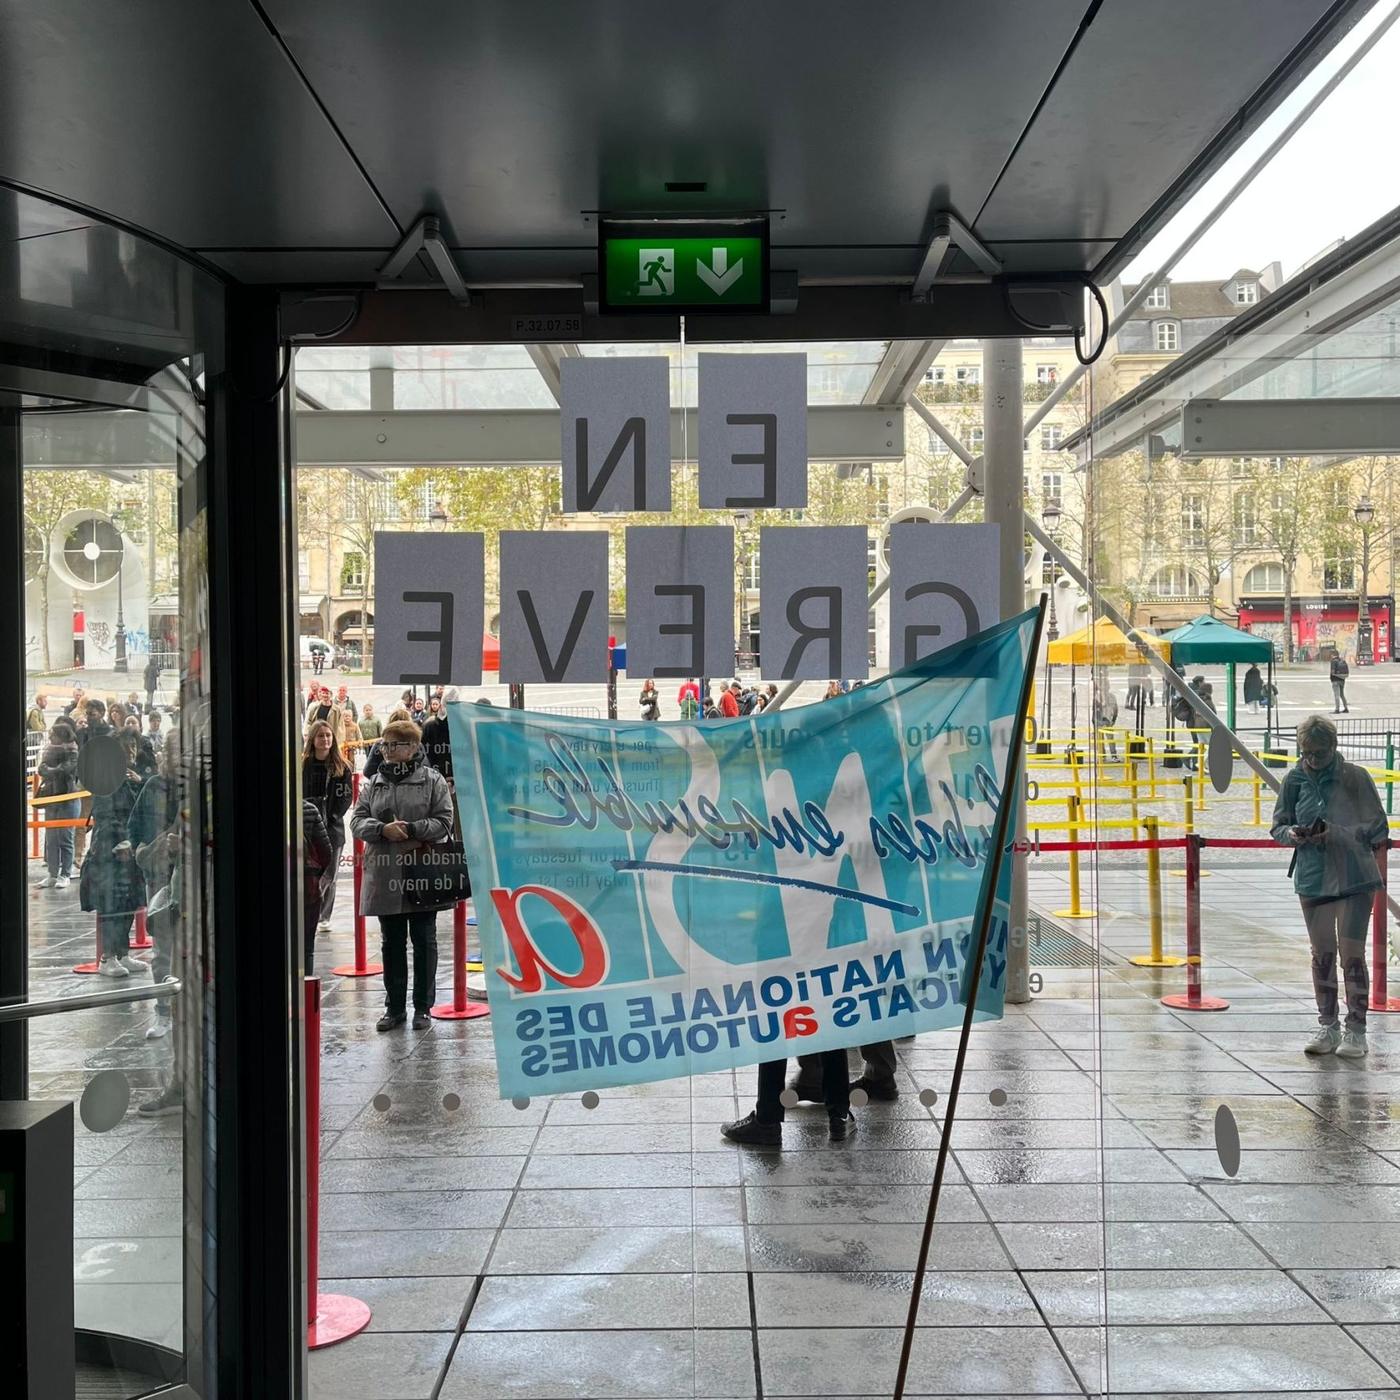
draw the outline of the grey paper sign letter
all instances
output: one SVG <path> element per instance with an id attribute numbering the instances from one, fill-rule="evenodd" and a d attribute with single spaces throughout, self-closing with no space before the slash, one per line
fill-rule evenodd
<path id="1" fill-rule="evenodd" d="M 627 529 L 627 670 L 632 677 L 682 678 L 729 675 L 734 667 L 734 575 L 733 530 L 727 526 L 632 526 Z"/>
<path id="2" fill-rule="evenodd" d="M 480 533 L 383 532 L 375 534 L 372 595 L 375 599 L 373 681 L 375 685 L 481 684 L 484 595 L 484 539 Z"/>
<path id="3" fill-rule="evenodd" d="M 501 678 L 503 683 L 606 681 L 608 671 L 608 534 L 597 531 L 550 533 L 502 531 L 500 538 Z"/>
<path id="4" fill-rule="evenodd" d="M 664 357 L 570 357 L 561 361 L 562 499 L 564 511 L 666 511 L 671 505 L 670 474 L 669 363 Z"/>
<path id="5" fill-rule="evenodd" d="M 805 354 L 700 354 L 698 371 L 699 501 L 704 509 L 804 508 L 807 503 L 807 376 Z"/>
<path id="6" fill-rule="evenodd" d="M 867 531 L 861 526 L 828 526 L 805 528 L 764 527 L 760 533 L 763 588 L 761 607 L 761 666 L 764 674 L 782 679 L 864 679 L 868 674 Z"/>
<path id="7" fill-rule="evenodd" d="M 900 523 L 890 530 L 890 668 L 905 667 L 996 623 L 1001 615 L 998 563 L 999 525 L 989 524 Z"/>

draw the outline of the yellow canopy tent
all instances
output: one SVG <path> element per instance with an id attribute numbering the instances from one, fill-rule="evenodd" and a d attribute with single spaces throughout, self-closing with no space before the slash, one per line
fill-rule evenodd
<path id="1" fill-rule="evenodd" d="M 1141 659 L 1136 640 L 1130 640 L 1108 617 L 1100 617 L 1091 625 L 1048 644 L 1047 659 L 1051 665 L 1124 665 Z M 1133 636 L 1166 661 L 1170 659 L 1171 645 L 1163 638 L 1142 629 L 1134 629 Z"/>

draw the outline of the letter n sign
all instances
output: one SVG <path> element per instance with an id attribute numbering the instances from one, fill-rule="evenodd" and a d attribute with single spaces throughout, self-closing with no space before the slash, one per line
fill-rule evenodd
<path id="1" fill-rule="evenodd" d="M 480 685 L 482 672 L 482 621 L 484 609 L 484 536 L 479 533 L 380 532 L 374 536 L 375 567 L 370 596 L 375 600 L 373 684 L 393 686 L 427 684 Z"/>
<path id="2" fill-rule="evenodd" d="M 671 453 L 669 397 L 669 361 L 663 357 L 568 357 L 561 361 L 562 505 L 565 513 L 594 512 L 668 511 L 671 504 Z"/>

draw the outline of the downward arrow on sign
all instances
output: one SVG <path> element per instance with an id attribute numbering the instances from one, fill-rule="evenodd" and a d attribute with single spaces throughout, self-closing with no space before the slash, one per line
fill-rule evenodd
<path id="1" fill-rule="evenodd" d="M 697 258 L 696 271 L 701 280 L 717 295 L 723 296 L 735 283 L 742 274 L 743 268 L 743 258 L 739 259 L 732 267 L 728 267 L 728 253 L 725 247 L 717 247 L 712 250 L 712 268 Z"/>

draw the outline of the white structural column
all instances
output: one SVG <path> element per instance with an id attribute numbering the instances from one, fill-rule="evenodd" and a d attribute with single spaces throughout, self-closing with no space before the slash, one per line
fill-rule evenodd
<path id="1" fill-rule="evenodd" d="M 1024 534 L 1023 347 L 1019 338 L 983 342 L 984 476 L 985 519 L 1000 526 L 1000 585 L 1003 619 L 1018 614 L 1025 606 L 1024 563 Z M 1027 853 L 1018 850 L 1014 855 L 1011 903 L 1011 932 L 1006 971 L 1006 998 L 1013 1003 L 1030 1000 L 1027 933 L 1028 897 Z M 1013 829 L 1018 840 L 1025 834 L 1024 773 L 1010 797 L 1016 802 Z"/>

